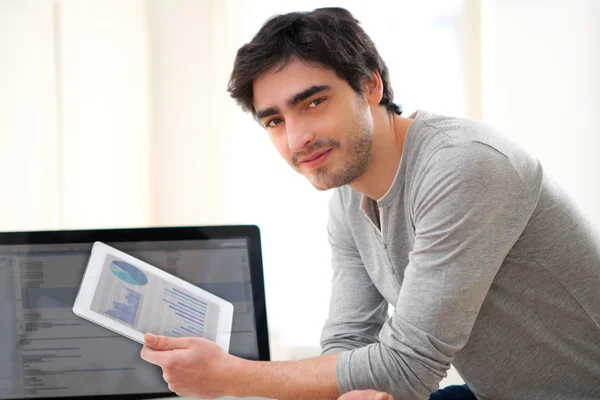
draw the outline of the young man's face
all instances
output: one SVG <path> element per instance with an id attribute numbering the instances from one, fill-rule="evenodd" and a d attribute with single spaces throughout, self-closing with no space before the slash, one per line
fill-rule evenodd
<path id="1" fill-rule="evenodd" d="M 278 151 L 291 167 L 308 178 L 317 189 L 325 190 L 351 183 L 365 172 L 371 162 L 373 122 L 367 101 L 355 92 L 346 81 L 338 77 L 334 71 L 292 59 L 280 72 L 278 66 L 260 76 L 253 84 L 254 106 L 261 125 L 265 128 Z"/>

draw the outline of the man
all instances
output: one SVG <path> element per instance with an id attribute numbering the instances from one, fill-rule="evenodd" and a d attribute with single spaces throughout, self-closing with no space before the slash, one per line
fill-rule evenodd
<path id="1" fill-rule="evenodd" d="M 440 116 L 421 110 L 404 119 L 401 108 L 394 103 L 387 69 L 372 42 L 348 11 L 332 8 L 278 16 L 268 21 L 254 38 L 238 51 L 229 87 L 232 96 L 263 125 L 281 156 L 319 190 L 333 189 L 328 227 L 334 273 L 329 315 L 321 340 L 324 355 L 307 360 L 288 362 L 251 362 L 225 354 L 210 342 L 199 339 L 170 339 L 162 337 L 142 350 L 142 357 L 162 367 L 171 389 L 181 394 L 211 396 L 232 395 L 292 399 L 373 398 L 390 393 L 396 400 L 437 398 L 518 399 L 583 399 L 600 398 L 600 237 L 564 193 L 544 172 L 539 162 L 495 130 L 481 122 Z M 468 386 L 435 392 L 452 362 Z M 396 307 L 388 318 L 388 303 Z"/>

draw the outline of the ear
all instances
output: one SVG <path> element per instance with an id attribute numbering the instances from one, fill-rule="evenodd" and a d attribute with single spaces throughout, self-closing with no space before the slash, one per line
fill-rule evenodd
<path id="1" fill-rule="evenodd" d="M 380 102 L 383 96 L 383 83 L 381 77 L 379 73 L 373 70 L 371 77 L 365 81 L 365 93 L 368 104 L 373 105 L 379 105 Z"/>

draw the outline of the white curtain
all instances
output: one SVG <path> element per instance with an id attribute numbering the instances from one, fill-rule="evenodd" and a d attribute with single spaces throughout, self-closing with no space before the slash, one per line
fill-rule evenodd
<path id="1" fill-rule="evenodd" d="M 0 4 L 0 171 L 4 190 L 0 199 L 0 231 L 148 225 L 151 221 L 151 211 L 149 163 L 150 147 L 149 112 L 149 77 L 147 20 L 144 0 L 129 0 L 125 2 L 113 0 L 4 0 Z"/>
<path id="2" fill-rule="evenodd" d="M 148 224 L 151 220 L 152 200 L 150 196 L 151 177 L 149 173 L 151 156 L 150 105 L 151 88 L 149 84 L 149 40 L 145 0 L 61 0 L 55 4 L 55 34 L 57 46 L 57 78 L 58 94 L 60 194 L 61 227 L 71 228 L 139 226 Z"/>
<path id="3" fill-rule="evenodd" d="M 59 222 L 57 146 L 56 108 L 52 3 L 45 1 L 4 0 L 0 4 L 0 181 L 2 188 L 0 199 L 0 230 L 50 229 L 58 226 Z"/>

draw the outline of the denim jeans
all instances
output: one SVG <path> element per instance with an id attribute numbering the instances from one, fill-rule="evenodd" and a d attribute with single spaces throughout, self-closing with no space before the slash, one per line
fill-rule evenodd
<path id="1" fill-rule="evenodd" d="M 432 400 L 476 400 L 476 398 L 467 385 L 451 385 L 437 391 L 431 394 L 429 399 Z"/>

